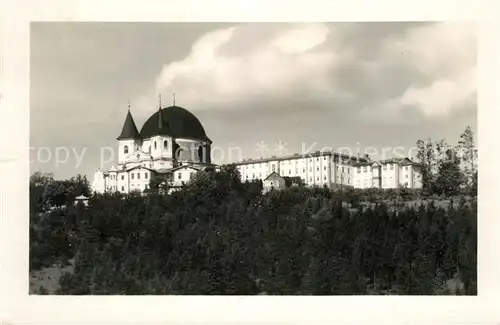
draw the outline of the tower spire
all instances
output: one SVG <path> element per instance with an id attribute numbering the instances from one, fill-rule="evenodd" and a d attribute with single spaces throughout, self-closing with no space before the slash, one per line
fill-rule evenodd
<path id="1" fill-rule="evenodd" d="M 128 111 L 130 111 L 131 106 L 130 99 L 128 101 Z"/>
<path id="2" fill-rule="evenodd" d="M 161 99 L 161 94 L 159 94 L 159 101 L 158 122 L 158 132 L 160 132 L 163 127 L 163 121 L 161 111 L 162 108 L 160 107 L 162 106 Z"/>
<path id="3" fill-rule="evenodd" d="M 176 99 L 175 94 L 174 92 L 173 94 L 173 106 L 175 106 Z"/>

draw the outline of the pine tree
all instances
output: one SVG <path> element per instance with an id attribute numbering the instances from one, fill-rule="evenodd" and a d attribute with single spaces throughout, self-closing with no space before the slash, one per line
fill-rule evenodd
<path id="1" fill-rule="evenodd" d="M 464 173 L 467 180 L 467 184 L 471 187 L 473 186 L 473 177 L 477 170 L 476 166 L 477 164 L 477 150 L 475 144 L 474 138 L 474 134 L 468 125 L 464 132 L 460 135 L 460 139 L 458 143 L 458 148 L 460 152 L 462 160 L 464 164 Z"/>
<path id="2" fill-rule="evenodd" d="M 460 161 L 457 156 L 453 149 L 448 149 L 446 152 L 446 156 L 445 160 L 441 162 L 438 169 L 438 173 L 435 184 L 436 191 L 441 194 L 444 194 L 449 196 L 459 194 L 460 186 L 463 182 L 462 174 L 460 168 Z"/>
<path id="3" fill-rule="evenodd" d="M 423 188 L 428 190 L 428 191 L 432 190 L 431 187 L 434 178 L 433 174 L 435 167 L 436 163 L 435 159 L 433 143 L 430 139 L 426 140 L 427 141 L 419 140 L 417 142 L 417 150 L 416 159 L 418 163 L 422 166 L 422 176 Z"/>

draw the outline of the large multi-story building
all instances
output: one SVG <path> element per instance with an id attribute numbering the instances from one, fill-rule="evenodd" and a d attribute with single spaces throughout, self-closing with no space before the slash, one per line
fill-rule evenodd
<path id="1" fill-rule="evenodd" d="M 272 172 L 284 177 L 300 177 L 303 183 L 308 186 L 332 187 L 347 186 L 358 188 L 396 188 L 400 186 L 405 186 L 409 188 L 422 188 L 422 179 L 420 167 L 408 158 L 397 158 L 380 161 L 371 161 L 368 156 L 360 157 L 355 157 L 333 151 L 316 152 L 303 155 L 295 154 L 290 156 L 255 159 L 248 159 L 235 163 L 243 181 L 265 180 Z"/>
<path id="2" fill-rule="evenodd" d="M 354 157 L 332 151 L 324 152 L 317 151 L 313 153 L 305 155 L 295 154 L 290 156 L 278 157 L 274 156 L 269 158 L 255 159 L 248 159 L 235 163 L 241 175 L 242 181 L 263 180 L 272 173 L 275 172 L 284 177 L 300 177 L 303 183 L 309 186 L 322 186 L 333 187 L 336 185 L 354 186 L 355 166 L 356 162 L 367 162 L 369 158 Z"/>
<path id="3" fill-rule="evenodd" d="M 99 170 L 95 173 L 92 188 L 94 192 L 117 192 L 128 193 L 135 190 L 143 192 L 148 189 L 151 178 L 158 174 L 164 174 L 172 187 L 179 186 L 188 181 L 196 172 L 216 167 L 212 163 L 210 154 L 212 141 L 208 138 L 201 123 L 192 113 L 181 107 L 175 105 L 165 108 L 161 108 L 148 118 L 139 132 L 129 109 L 121 133 L 117 139 L 118 143 L 118 155 L 117 164 L 113 166 L 107 171 Z"/>
<path id="4" fill-rule="evenodd" d="M 393 188 L 397 188 L 400 186 L 404 186 L 410 188 L 422 188 L 422 175 L 420 166 L 412 161 L 408 158 L 395 158 L 386 160 L 370 162 L 360 162 L 355 165 L 355 177 L 354 188 L 382 188 L 386 189 Z"/>

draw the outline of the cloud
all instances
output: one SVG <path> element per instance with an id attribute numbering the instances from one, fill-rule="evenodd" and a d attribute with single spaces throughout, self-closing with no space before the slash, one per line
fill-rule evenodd
<path id="1" fill-rule="evenodd" d="M 400 98 L 400 102 L 403 106 L 407 105 L 419 107 L 426 115 L 433 116 L 445 116 L 451 111 L 455 109 L 460 108 L 467 104 L 473 104 L 476 98 L 476 69 L 472 69 L 466 71 L 455 78 L 445 78 L 434 81 L 428 85 L 421 87 L 410 86 Z"/>
<path id="2" fill-rule="evenodd" d="M 305 24 L 264 25 L 257 27 L 243 24 L 210 32 L 202 36 L 192 45 L 190 53 L 183 59 L 165 64 L 156 81 L 155 93 L 176 93 L 180 104 L 193 108 L 214 107 L 233 109 L 258 97 L 279 101 L 297 94 L 317 100 L 318 104 L 331 103 L 332 109 L 342 109 L 346 107 L 359 116 L 371 118 L 389 113 L 395 123 L 408 107 L 429 118 L 446 116 L 455 110 L 468 105 L 474 107 L 476 88 L 476 39 L 474 26 L 462 23 L 409 24 L 396 33 L 393 29 L 385 35 L 379 31 L 375 39 L 370 39 L 370 23 L 361 28 L 352 24 L 339 25 L 313 23 Z"/>
<path id="3" fill-rule="evenodd" d="M 192 46 L 191 53 L 182 60 L 166 64 L 156 82 L 158 92 L 173 92 L 192 104 L 222 101 L 226 102 L 246 100 L 251 97 L 268 95 L 273 97 L 282 96 L 299 90 L 303 92 L 326 93 L 335 97 L 335 90 L 331 88 L 332 82 L 330 72 L 348 56 L 347 52 L 326 50 L 321 47 L 330 36 L 330 30 L 325 24 L 299 24 L 275 33 L 267 33 L 267 39 L 255 41 L 255 46 L 247 48 L 246 52 L 231 55 L 230 48 L 242 43 L 240 38 L 248 35 L 244 25 L 217 30 L 203 36 Z"/>
<path id="4" fill-rule="evenodd" d="M 385 40 L 378 55 L 379 60 L 409 70 L 414 79 L 406 84 L 406 89 L 397 96 L 387 100 L 382 106 L 396 105 L 400 108 L 411 107 L 416 107 L 425 115 L 431 117 L 443 117 L 457 109 L 461 109 L 468 105 L 475 107 L 477 89 L 476 76 L 477 71 L 476 58 L 476 37 L 474 25 L 461 23 L 441 23 L 412 29 L 398 38 Z"/>

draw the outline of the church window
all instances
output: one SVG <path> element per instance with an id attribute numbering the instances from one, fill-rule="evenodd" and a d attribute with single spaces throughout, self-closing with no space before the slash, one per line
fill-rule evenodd
<path id="1" fill-rule="evenodd" d="M 193 172 L 190 172 L 190 179 L 192 179 L 194 174 Z"/>
<path id="2" fill-rule="evenodd" d="M 154 148 L 156 151 L 157 147 L 157 143 L 158 142 L 154 141 Z"/>
<path id="3" fill-rule="evenodd" d="M 149 178 L 148 177 L 148 173 L 146 171 L 145 175 L 145 179 Z"/>
<path id="4" fill-rule="evenodd" d="M 181 179 L 181 173 L 178 173 L 178 179 Z"/>
<path id="5" fill-rule="evenodd" d="M 140 179 L 140 173 L 137 173 L 137 179 Z"/>
<path id="6" fill-rule="evenodd" d="M 148 153 L 151 153 L 151 146 L 149 146 L 148 149 Z"/>
<path id="7" fill-rule="evenodd" d="M 164 149 L 167 149 L 168 147 L 168 142 L 166 139 L 163 144 L 164 145 Z"/>
<path id="8" fill-rule="evenodd" d="M 128 146 L 124 146 L 124 154 L 128 154 Z"/>
<path id="9" fill-rule="evenodd" d="M 124 175 L 121 175 L 121 180 L 124 180 Z"/>
<path id="10" fill-rule="evenodd" d="M 131 179 L 134 179 L 134 175 L 135 174 L 131 173 Z"/>
<path id="11" fill-rule="evenodd" d="M 123 191 L 125 190 L 123 185 L 121 188 L 122 192 Z"/>

